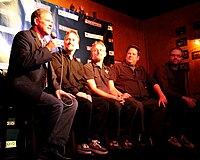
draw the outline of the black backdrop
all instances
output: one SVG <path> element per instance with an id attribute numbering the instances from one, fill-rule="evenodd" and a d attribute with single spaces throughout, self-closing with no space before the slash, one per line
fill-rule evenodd
<path id="1" fill-rule="evenodd" d="M 15 34 L 19 31 L 28 29 L 31 27 L 30 22 L 31 13 L 38 8 L 44 8 L 48 9 L 52 11 L 54 20 L 54 24 L 53 31 L 56 32 L 58 38 L 63 40 L 66 32 L 70 29 L 76 30 L 79 34 L 81 39 L 79 47 L 75 54 L 80 60 L 83 64 L 87 63 L 90 56 L 90 48 L 92 43 L 96 40 L 103 40 L 106 46 L 107 50 L 107 55 L 104 62 L 107 65 L 114 64 L 113 32 L 113 28 L 112 23 L 107 22 L 87 16 L 53 4 L 47 2 L 35 0 L 13 0 L 11 1 L 6 1 L 0 2 L 0 69 L 6 69 L 8 64 L 10 52 L 11 45 Z M 51 38 L 47 37 L 47 40 Z"/>

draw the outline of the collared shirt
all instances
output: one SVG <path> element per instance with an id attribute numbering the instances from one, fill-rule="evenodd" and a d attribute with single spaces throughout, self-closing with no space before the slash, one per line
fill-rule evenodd
<path id="1" fill-rule="evenodd" d="M 70 58 L 67 54 L 65 50 L 62 50 L 62 55 L 60 52 L 56 52 L 52 54 L 52 61 L 51 63 L 54 69 L 55 73 L 56 74 L 58 83 L 61 83 L 61 79 L 62 81 L 61 87 L 64 91 L 75 94 L 79 92 L 84 92 L 88 94 L 91 94 L 91 92 L 88 86 L 87 85 L 85 78 L 84 80 L 84 75 L 83 64 L 77 60 L 77 59 L 74 55 L 72 60 L 70 60 Z M 62 68 L 63 65 L 63 69 Z M 62 72 L 63 71 L 63 74 Z"/>
<path id="2" fill-rule="evenodd" d="M 109 73 L 110 77 L 110 80 L 113 80 L 116 88 L 123 93 L 128 93 L 134 97 L 140 99 L 142 99 L 149 96 L 148 90 L 147 89 L 152 87 L 156 82 L 146 71 L 143 66 L 136 66 L 133 71 L 133 67 L 129 65 L 124 61 L 122 63 L 118 63 L 114 64 Z"/>
<path id="3" fill-rule="evenodd" d="M 44 38 L 40 40 L 41 46 L 41 47 L 45 47 L 47 43 L 47 40 Z"/>
<path id="4" fill-rule="evenodd" d="M 154 77 L 158 82 L 161 87 L 161 88 L 166 96 L 169 97 L 175 97 L 180 98 L 184 95 L 186 95 L 185 82 L 185 77 L 186 71 L 180 68 L 180 65 L 177 70 L 174 70 L 171 66 L 170 62 L 168 62 L 166 63 L 156 67 L 154 73 Z"/>
<path id="5" fill-rule="evenodd" d="M 92 79 L 94 79 L 97 87 L 98 88 L 102 90 L 107 93 L 109 93 L 108 84 L 109 79 L 109 75 L 108 73 L 110 69 L 108 66 L 103 65 L 103 67 L 101 68 L 97 65 L 91 62 L 84 65 L 85 76 L 87 80 Z"/>

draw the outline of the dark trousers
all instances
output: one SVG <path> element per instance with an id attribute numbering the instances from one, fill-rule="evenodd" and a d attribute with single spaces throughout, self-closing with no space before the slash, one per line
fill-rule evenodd
<path id="1" fill-rule="evenodd" d="M 166 126 L 166 112 L 167 108 L 165 108 L 162 106 L 159 107 L 158 104 L 158 100 L 152 98 L 148 98 L 143 101 L 142 101 L 144 108 L 145 113 L 144 118 L 144 122 L 146 130 L 150 130 L 148 132 L 151 134 L 158 133 L 162 133 L 164 130 Z"/>
<path id="2" fill-rule="evenodd" d="M 199 119 L 200 114 L 200 110 L 198 105 L 194 108 L 190 108 L 187 103 L 187 102 L 181 99 L 175 98 L 168 98 L 168 110 L 167 115 L 169 122 L 168 132 L 172 134 L 171 135 L 178 137 L 182 134 L 188 135 L 189 133 L 195 131 L 195 129 L 198 125 L 200 118 Z"/>
<path id="3" fill-rule="evenodd" d="M 77 96 L 76 98 L 78 101 L 78 108 L 75 117 L 74 126 L 76 142 L 78 144 L 88 143 L 90 134 L 91 121 L 92 111 L 92 102 L 84 98 L 80 97 Z"/>
<path id="4" fill-rule="evenodd" d="M 106 100 L 109 104 L 109 109 L 107 119 L 107 131 L 108 139 L 111 140 L 118 140 L 120 137 L 120 118 L 122 105 L 116 100 L 108 98 L 105 98 Z"/>
<path id="5" fill-rule="evenodd" d="M 109 104 L 107 100 L 103 97 L 97 97 L 93 96 L 92 98 L 93 110 L 92 116 L 91 129 L 91 136 L 90 134 L 91 139 L 98 140 L 102 142 L 103 143 L 105 143 L 106 139 L 106 131 L 105 133 L 107 119 L 109 110 Z"/>
<path id="6" fill-rule="evenodd" d="M 137 121 L 137 116 L 138 112 L 142 113 L 143 116 L 143 109 L 142 105 L 139 105 L 137 104 L 141 102 L 136 101 L 133 97 L 129 97 L 131 98 L 126 99 L 124 105 L 122 105 L 120 121 L 120 137 L 123 139 L 132 139 L 133 132 L 139 128 L 144 128 L 143 125 L 142 119 L 139 120 L 141 121 Z M 133 128 L 136 126 L 134 125 L 138 125 L 136 127 L 137 129 Z"/>
<path id="7" fill-rule="evenodd" d="M 133 104 L 137 106 L 138 110 L 136 117 L 137 120 L 135 120 L 134 127 L 138 129 L 139 130 L 133 129 L 135 132 L 144 133 L 152 137 L 154 137 L 155 141 L 160 141 L 160 140 L 165 138 L 166 124 L 166 111 L 167 109 L 162 106 L 159 107 L 158 104 L 158 100 L 154 99 L 155 98 L 146 97 L 143 99 L 136 99 L 132 97 L 132 99 L 131 100 Z"/>

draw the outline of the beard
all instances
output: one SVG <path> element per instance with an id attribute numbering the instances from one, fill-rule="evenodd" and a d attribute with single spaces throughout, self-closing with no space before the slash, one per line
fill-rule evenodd
<path id="1" fill-rule="evenodd" d="M 92 61 L 96 63 L 101 61 L 101 59 L 97 57 L 96 58 L 92 58 Z"/>
<path id="2" fill-rule="evenodd" d="M 170 62 L 171 66 L 176 67 L 177 65 L 178 67 L 180 63 L 176 60 L 175 62 L 174 60 Z"/>

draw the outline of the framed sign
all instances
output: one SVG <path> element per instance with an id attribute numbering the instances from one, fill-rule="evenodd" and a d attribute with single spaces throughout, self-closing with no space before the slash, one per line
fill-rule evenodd
<path id="1" fill-rule="evenodd" d="M 200 57 L 200 51 L 194 51 L 196 52 L 192 52 L 192 59 L 199 59 Z"/>
<path id="2" fill-rule="evenodd" d="M 186 26 L 184 26 L 176 28 L 176 36 L 178 36 L 186 34 Z"/>
<path id="3" fill-rule="evenodd" d="M 176 46 L 180 47 L 183 46 L 187 46 L 187 38 L 185 38 L 187 37 L 176 40 Z"/>
<path id="4" fill-rule="evenodd" d="M 189 58 L 189 55 L 188 50 L 183 50 L 183 59 L 185 59 Z"/>

